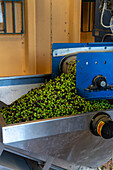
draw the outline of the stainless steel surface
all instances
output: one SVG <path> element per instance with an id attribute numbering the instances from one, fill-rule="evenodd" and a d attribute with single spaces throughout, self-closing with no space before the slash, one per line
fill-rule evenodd
<path id="1" fill-rule="evenodd" d="M 2 155 L 0 157 L 0 166 L 2 166 L 7 169 L 14 170 L 30 170 L 31 169 L 28 165 L 25 159 L 21 157 L 8 152 L 4 151 Z"/>
<path id="2" fill-rule="evenodd" d="M 93 136 L 89 130 L 89 123 L 91 118 L 94 113 L 90 113 L 86 114 L 70 117 L 54 119 L 55 120 L 38 121 L 40 122 L 37 121 L 33 123 L 28 123 L 16 125 L 12 125 L 1 128 L 3 129 L 3 142 L 10 146 L 33 153 L 40 155 L 45 155 L 46 159 L 49 156 L 55 157 L 55 158 L 67 161 L 71 163 L 75 163 L 77 167 L 79 165 L 89 167 L 97 167 L 101 165 L 107 161 L 112 157 L 113 139 L 106 140 L 100 137 L 94 136 Z M 111 115 L 111 118 L 113 118 L 113 111 L 111 110 L 106 112 Z"/>
<path id="3" fill-rule="evenodd" d="M 86 52 L 112 52 L 113 51 L 113 47 L 111 46 L 112 47 L 108 47 L 104 46 L 106 47 L 88 47 L 74 48 L 69 48 L 61 49 L 57 49 L 53 51 L 53 57 L 56 57 L 70 55 L 75 55 L 79 53 Z"/>
<path id="4" fill-rule="evenodd" d="M 4 149 L 4 145 L 0 142 L 0 157 L 2 154 Z"/>
<path id="5" fill-rule="evenodd" d="M 48 159 L 45 164 L 43 170 L 49 170 L 50 169 L 53 162 L 55 158 L 53 157 L 48 157 Z"/>
<path id="6" fill-rule="evenodd" d="M 3 143 L 5 144 L 15 142 L 32 139 L 44 137 L 66 133 L 75 132 L 81 130 L 85 130 L 89 129 L 89 126 L 91 118 L 95 113 L 93 112 L 89 113 L 86 113 L 74 116 L 62 117 L 50 119 L 44 120 L 40 120 L 23 123 L 16 124 L 4 126 L 2 129 L 3 139 Z M 108 110 L 110 111 L 106 111 L 111 117 L 113 121 L 113 110 Z"/>
<path id="7" fill-rule="evenodd" d="M 45 162 L 47 162 L 49 156 L 47 156 L 44 154 L 40 154 L 24 150 L 10 146 L 6 145 L 4 145 L 4 150 L 12 153 L 23 157 L 26 158 L 27 158 L 40 163 L 40 164 L 44 164 L 42 163 Z M 55 167 L 53 168 L 57 167 L 56 170 L 60 170 L 64 169 L 69 170 L 76 170 L 77 168 L 77 170 L 81 167 L 78 165 L 78 166 L 74 163 L 68 162 L 64 160 L 56 158 L 54 159 L 53 160 L 52 167 Z M 43 162 L 41 162 L 42 160 Z M 59 167 L 61 168 L 58 168 Z"/>
<path id="8" fill-rule="evenodd" d="M 41 161 L 40 160 L 44 161 L 42 162 L 47 162 L 49 156 L 47 156 L 44 154 L 40 154 L 28 151 L 27 151 L 10 146 L 6 145 L 4 146 L 4 150 L 15 154 L 21 156 L 25 158 L 27 158 L 40 163 L 41 165 Z M 90 168 L 83 166 L 77 165 L 74 163 L 68 161 L 62 160 L 64 159 L 53 158 L 52 166 L 51 167 L 55 170 L 63 170 L 61 169 L 70 170 L 92 170 L 94 169 Z"/>
<path id="9" fill-rule="evenodd" d="M 40 138 L 24 141 L 7 144 L 10 146 L 16 147 L 23 150 L 27 150 L 31 153 L 33 153 L 41 155 L 45 155 L 46 157 L 51 156 L 60 159 L 62 159 L 68 162 L 77 164 L 76 165 L 76 166 L 79 165 L 89 167 L 98 167 L 102 165 L 110 159 L 112 155 L 113 141 L 113 139 L 107 140 L 103 139 L 100 137 L 93 136 L 88 130 L 83 130 L 85 131 L 79 131 L 71 133 L 67 133 L 53 136 L 48 137 Z"/>
<path id="10" fill-rule="evenodd" d="M 6 126 L 2 127 L 2 134 L 5 150 L 27 158 L 31 158 L 36 161 L 37 160 L 47 161 L 49 157 L 53 157 L 53 164 L 60 167 L 65 168 L 69 170 L 77 170 L 83 167 L 97 167 L 103 164 L 107 161 L 112 157 L 113 139 L 106 140 L 100 137 L 93 136 L 89 130 L 89 125 L 91 118 L 95 113 L 86 113 L 88 114 L 83 114 L 75 116 L 66 117 L 47 120 L 29 122 L 11 125 Z M 2 94 L 1 100 L 8 104 L 20 97 L 27 92 L 32 88 L 38 87 L 40 84 L 23 85 L 0 87 L 0 94 Z M 111 117 L 113 120 L 113 110 L 109 110 L 111 111 L 106 111 Z"/>
<path id="11" fill-rule="evenodd" d="M 21 96 L 25 94 L 33 88 L 35 88 L 39 87 L 42 83 L 37 83 L 39 84 L 29 84 L 23 85 L 9 86 L 0 86 L 0 100 L 8 105 L 12 103 L 14 101 L 21 97 Z"/>
<path id="12" fill-rule="evenodd" d="M 94 170 L 94 169 L 82 166 L 81 166 L 77 169 L 80 170 Z M 75 170 L 75 169 L 74 168 L 74 170 Z"/>
<path id="13" fill-rule="evenodd" d="M 9 168 L 7 168 L 5 167 L 0 165 L 0 170 L 13 170 Z"/>
<path id="14" fill-rule="evenodd" d="M 80 115 L 67 117 L 51 119 L 50 120 L 38 121 L 32 121 L 28 123 L 23 123 L 11 125 L 6 126 L 2 128 L 3 138 L 3 143 L 5 144 L 15 142 L 32 139 L 44 137 L 61 134 L 63 133 L 74 132 L 79 130 L 83 130 L 88 129 L 90 119 L 92 114 L 83 114 L 85 115 Z"/>

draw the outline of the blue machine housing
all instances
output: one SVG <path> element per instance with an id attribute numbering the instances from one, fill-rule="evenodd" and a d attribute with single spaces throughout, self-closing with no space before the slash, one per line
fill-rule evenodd
<path id="1" fill-rule="evenodd" d="M 102 52 L 98 53 L 97 52 L 93 53 L 79 53 L 77 56 L 77 61 L 76 78 L 76 87 L 78 94 L 79 95 L 87 99 L 112 99 L 113 97 L 113 90 L 109 89 L 107 90 L 91 91 L 87 91 L 88 86 L 92 84 L 93 78 L 97 76 L 97 75 L 101 75 L 105 77 L 106 77 L 107 82 L 109 85 L 113 85 L 113 52 Z"/>
<path id="2" fill-rule="evenodd" d="M 78 95 L 79 95 L 89 100 L 98 99 L 113 99 L 113 90 L 111 89 L 96 91 L 87 91 L 86 89 L 91 85 L 93 80 L 95 76 L 99 75 L 103 75 L 105 78 L 106 76 L 107 84 L 112 85 L 113 85 L 113 52 L 85 52 L 82 53 L 78 53 L 77 55 L 77 59 L 76 78 L 76 87 Z M 75 48 L 90 47 L 104 47 L 106 48 L 111 46 L 112 48 L 113 44 L 113 43 L 109 42 L 110 43 L 61 43 L 53 44 L 52 50 L 55 52 L 55 50 L 62 49 L 66 49 L 71 48 L 71 49 Z M 53 56 L 52 54 L 52 78 L 59 76 L 59 65 L 61 61 L 66 55 L 59 55 Z"/>
<path id="3" fill-rule="evenodd" d="M 84 47 L 88 45 L 87 43 L 54 43 L 52 46 L 52 78 L 54 78 L 58 76 L 59 76 L 60 72 L 59 71 L 59 66 L 60 62 L 65 56 L 64 55 L 55 57 L 54 58 L 53 53 L 54 51 L 59 49 L 74 48 Z"/>

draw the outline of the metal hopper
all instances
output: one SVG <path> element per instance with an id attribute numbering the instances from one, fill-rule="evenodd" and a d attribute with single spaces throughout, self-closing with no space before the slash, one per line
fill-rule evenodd
<path id="1" fill-rule="evenodd" d="M 92 167 L 92 168 L 97 167 L 101 165 L 106 161 L 110 159 L 112 155 L 112 151 L 113 139 L 106 140 L 100 137 L 95 136 L 90 132 L 89 127 L 90 122 L 92 117 L 95 113 L 86 113 L 88 114 L 83 114 L 75 116 L 63 117 L 48 120 L 34 121 L 23 123 L 8 125 L 7 126 L 1 115 L 0 123 L 1 125 L 1 154 L 2 156 L 2 151 L 6 151 L 38 162 L 46 162 L 45 166 L 51 167 L 51 166 L 59 168 L 58 167 L 66 169 L 77 169 L 81 166 Z M 111 117 L 113 120 L 113 111 L 106 111 Z M 6 91 L 13 87 L 7 86 Z M 9 92 L 7 98 L 11 95 L 11 91 Z M 18 86 L 14 86 L 16 88 L 19 93 Z M 1 102 L 1 106 L 5 105 Z M 21 85 L 22 90 L 24 86 Z M 32 83 L 30 88 L 33 87 Z M 1 87 L 1 89 L 3 88 L 5 87 Z"/>
<path id="2" fill-rule="evenodd" d="M 92 169 L 100 166 L 110 159 L 112 157 L 113 139 L 109 139 L 107 140 L 99 136 L 94 136 L 90 131 L 90 125 L 92 117 L 97 113 L 93 112 L 91 113 L 86 113 L 74 116 L 63 117 L 51 119 L 40 120 L 16 124 L 6 125 L 2 116 L 0 114 L 0 122 L 1 126 L 0 131 L 0 153 L 2 158 L 3 153 L 6 152 L 13 154 L 15 158 L 15 156 L 19 156 L 24 159 L 28 159 L 34 161 L 38 163 L 38 165 L 43 165 L 43 170 L 55 169 L 60 170 L 58 169 L 76 170 L 88 167 Z M 51 75 L 41 75 L 33 77 L 33 76 L 10 78 L 1 78 L 1 82 L 2 86 L 0 88 L 0 94 L 2 94 L 0 100 L 4 102 L 0 104 L 0 105 L 5 107 L 4 103 L 9 104 L 25 93 L 32 88 L 37 87 L 42 83 L 43 83 L 45 79 L 49 79 Z M 113 121 L 113 110 L 106 111 L 110 116 Z M 41 168 L 37 166 L 37 170 Z M 20 81 L 21 78 L 24 81 Z M 5 83 L 3 86 L 3 81 Z M 19 160 L 17 158 L 17 163 Z M 2 166 L 4 164 L 0 164 Z"/>

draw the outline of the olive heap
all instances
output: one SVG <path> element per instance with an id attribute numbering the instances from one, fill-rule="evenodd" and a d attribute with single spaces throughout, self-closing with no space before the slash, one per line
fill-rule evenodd
<path id="1" fill-rule="evenodd" d="M 63 116 L 80 114 L 83 113 L 102 110 L 108 109 L 112 109 L 113 107 L 110 103 L 106 100 L 87 101 L 86 99 L 81 97 L 77 95 L 76 86 L 76 63 L 75 61 L 71 61 L 69 69 L 68 74 L 63 73 L 58 77 L 53 80 L 49 81 L 37 88 L 33 89 L 11 104 L 6 107 L 1 109 L 0 112 L 5 120 L 6 124 L 10 124 L 29 121 L 33 120 L 50 118 Z"/>

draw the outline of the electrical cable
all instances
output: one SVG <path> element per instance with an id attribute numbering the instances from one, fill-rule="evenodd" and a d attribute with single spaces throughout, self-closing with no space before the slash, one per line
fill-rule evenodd
<path id="1" fill-rule="evenodd" d="M 106 3 L 104 2 L 102 11 L 101 16 L 101 25 L 106 28 L 110 28 L 113 27 L 113 25 L 109 25 L 109 26 L 104 25 L 103 20 L 104 12 L 106 8 Z M 110 22 L 111 22 L 111 21 L 110 20 Z"/>
<path id="2" fill-rule="evenodd" d="M 104 42 L 104 39 L 108 36 L 113 36 L 113 34 L 105 34 L 102 39 L 102 42 Z"/>

